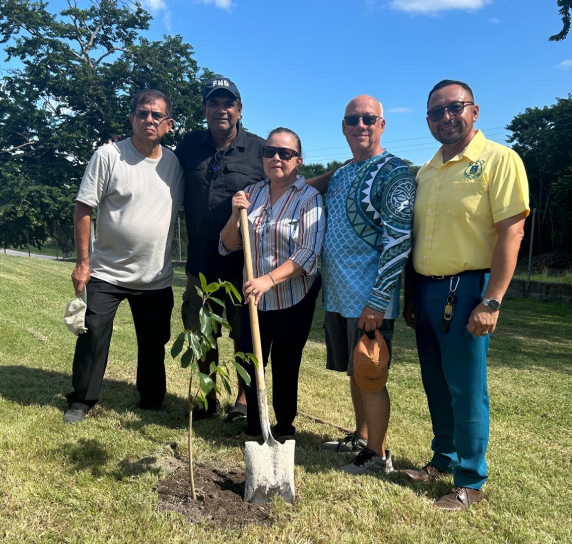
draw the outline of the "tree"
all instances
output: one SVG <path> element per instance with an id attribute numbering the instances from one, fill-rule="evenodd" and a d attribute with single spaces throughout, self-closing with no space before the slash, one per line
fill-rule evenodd
<path id="1" fill-rule="evenodd" d="M 569 195 L 568 185 L 572 180 L 569 167 L 572 163 L 572 94 L 565 98 L 557 98 L 556 104 L 542 108 L 527 108 L 524 113 L 517 115 L 507 127 L 513 133 L 509 140 L 524 162 L 529 180 L 531 207 L 537 208 L 538 218 L 538 233 L 537 250 L 542 253 L 555 251 L 570 253 L 569 233 L 564 229 L 569 212 L 570 201 L 560 198 Z"/>
<path id="2" fill-rule="evenodd" d="M 564 40 L 567 36 L 569 32 L 572 22 L 572 0 L 557 0 L 557 4 L 559 8 L 559 13 L 562 18 L 563 28 L 559 33 L 554 35 L 549 38 L 549 41 L 560 41 Z"/>
<path id="3" fill-rule="evenodd" d="M 205 276 L 199 273 L 201 287 L 196 286 L 197 294 L 202 299 L 202 306 L 199 312 L 199 325 L 195 325 L 193 329 L 183 331 L 174 343 L 171 350 L 172 357 L 176 359 L 182 352 L 181 361 L 181 367 L 191 369 L 189 381 L 187 404 L 189 425 L 188 430 L 189 474 L 191 493 L 191 499 L 196 500 L 193 470 L 192 439 L 192 413 L 194 401 L 198 402 L 200 407 L 208 408 L 207 394 L 214 388 L 219 396 L 221 393 L 213 379 L 214 375 L 219 377 L 228 395 L 231 396 L 230 381 L 227 364 L 223 362 L 210 364 L 209 374 L 200 373 L 197 361 L 205 361 L 207 352 L 216 345 L 213 335 L 222 327 L 230 331 L 231 327 L 227 321 L 217 315 L 212 309 L 211 303 L 215 303 L 224 307 L 224 303 L 213 295 L 222 288 L 236 305 L 242 301 L 240 295 L 232 283 L 225 281 L 214 282 L 207 284 Z M 251 378 L 238 359 L 245 363 L 259 364 L 257 358 L 251 353 L 236 352 L 236 359 L 231 362 L 243 379 L 246 385 L 250 386 Z M 199 380 L 193 395 L 193 383 L 195 377 Z"/>
<path id="4" fill-rule="evenodd" d="M 25 245 L 28 235 L 32 245 L 39 245 L 45 240 L 54 221 L 64 230 L 71 228 L 73 201 L 86 164 L 96 147 L 106 142 L 112 134 L 127 134 L 131 132 L 128 120 L 132 97 L 139 89 L 156 88 L 166 93 L 172 101 L 176 126 L 163 143 L 170 146 L 187 131 L 203 127 L 201 89 L 212 72 L 198 69 L 191 46 L 183 42 L 181 36 L 165 36 L 162 41 L 151 41 L 139 35 L 148 28 L 151 17 L 138 3 L 127 5 L 118 0 L 68 0 L 68 8 L 57 14 L 49 13 L 47 1 L 5 0 L 0 4 L 0 43 L 6 44 L 7 60 L 18 59 L 22 67 L 9 71 L 0 84 L 0 96 L 3 106 L 0 123 L 0 233 L 13 245 Z"/>

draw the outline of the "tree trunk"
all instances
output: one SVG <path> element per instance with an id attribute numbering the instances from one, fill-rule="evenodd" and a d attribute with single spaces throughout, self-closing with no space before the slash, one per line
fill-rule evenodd
<path id="1" fill-rule="evenodd" d="M 188 429 L 188 451 L 189 469 L 189 473 L 191 493 L 191 498 L 196 501 L 196 494 L 194 480 L 193 465 L 192 442 L 192 395 L 191 391 L 192 383 L 192 372 L 189 380 L 188 403 L 189 422 Z"/>

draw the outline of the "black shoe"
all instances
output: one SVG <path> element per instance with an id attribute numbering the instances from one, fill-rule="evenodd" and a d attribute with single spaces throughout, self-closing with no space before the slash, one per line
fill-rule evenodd
<path id="1" fill-rule="evenodd" d="M 227 423 L 231 423 L 237 420 L 242 418 L 246 418 L 247 414 L 247 407 L 244 403 L 237 402 L 236 403 L 230 412 L 229 412 L 224 421 Z"/>
<path id="2" fill-rule="evenodd" d="M 63 422 L 69 424 L 78 423 L 84 420 L 87 413 L 85 410 L 77 408 L 71 409 L 70 407 L 64 414 L 63 418 Z"/>
<path id="3" fill-rule="evenodd" d="M 157 413 L 163 415 L 167 415 L 167 412 L 165 408 L 164 409 L 162 405 L 146 405 L 142 406 L 140 403 L 137 407 L 142 410 L 149 412 Z"/>
<path id="4" fill-rule="evenodd" d="M 193 421 L 197 421 L 211 418 L 217 416 L 221 413 L 221 408 L 220 403 L 218 399 L 214 401 L 209 401 L 208 405 L 208 409 L 201 408 L 198 406 L 194 406 L 192 413 Z"/>

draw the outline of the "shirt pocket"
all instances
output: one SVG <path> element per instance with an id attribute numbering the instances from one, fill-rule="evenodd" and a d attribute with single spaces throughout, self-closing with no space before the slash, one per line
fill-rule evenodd
<path id="1" fill-rule="evenodd" d="M 448 216 L 455 218 L 476 218 L 481 215 L 483 206 L 486 202 L 487 188 L 487 182 L 454 182 L 449 195 L 448 210 Z"/>
<path id="2" fill-rule="evenodd" d="M 226 193 L 234 195 L 235 193 L 244 189 L 248 185 L 260 181 L 256 175 L 256 170 L 244 164 L 229 163 L 224 165 L 225 186 L 224 189 Z"/>
<path id="3" fill-rule="evenodd" d="M 288 220 L 288 238 L 290 243 L 290 247 L 292 248 L 299 246 L 300 242 L 300 219 L 298 218 Z"/>
<path id="4" fill-rule="evenodd" d="M 183 167 L 185 176 L 185 183 L 191 188 L 195 190 L 198 189 L 203 193 L 207 192 L 209 187 L 209 183 L 207 179 L 208 160 L 189 160 L 184 163 Z"/>

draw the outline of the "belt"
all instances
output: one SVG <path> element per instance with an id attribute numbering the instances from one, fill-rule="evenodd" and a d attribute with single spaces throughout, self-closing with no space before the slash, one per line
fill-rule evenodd
<path id="1" fill-rule="evenodd" d="M 473 273 L 490 273 L 490 269 L 480 269 L 478 270 L 466 270 L 455 274 L 449 275 L 441 275 L 423 276 L 429 279 L 437 281 L 449 279 L 453 277 L 457 277 L 468 274 Z"/>

